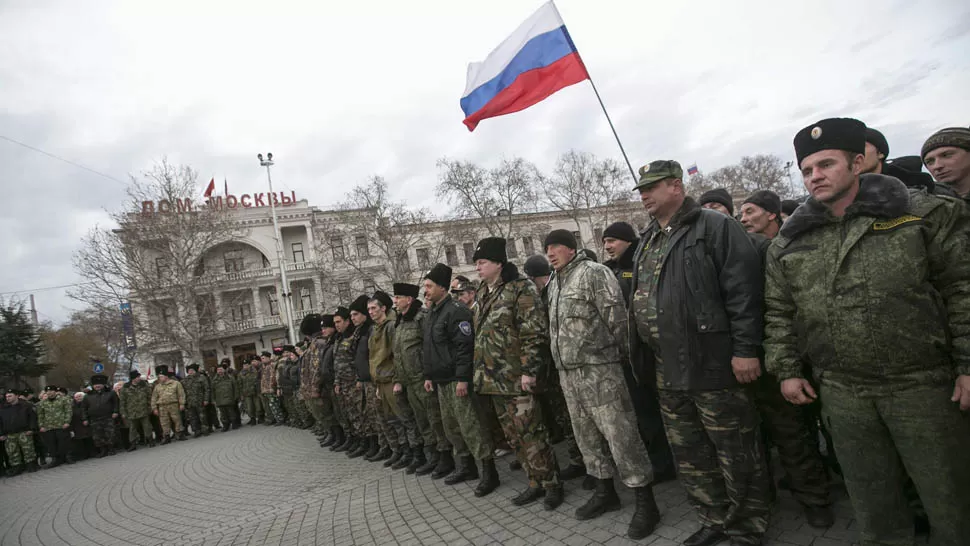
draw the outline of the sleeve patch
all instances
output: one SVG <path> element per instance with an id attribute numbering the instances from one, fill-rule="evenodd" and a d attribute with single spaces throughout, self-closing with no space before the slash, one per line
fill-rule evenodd
<path id="1" fill-rule="evenodd" d="M 467 336 L 472 336 L 472 324 L 468 321 L 463 321 L 459 323 L 459 328 L 462 333 Z"/>

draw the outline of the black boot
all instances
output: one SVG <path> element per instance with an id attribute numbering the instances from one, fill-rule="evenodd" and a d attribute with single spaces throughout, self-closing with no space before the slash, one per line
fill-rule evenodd
<path id="1" fill-rule="evenodd" d="M 7 477 L 14 477 L 20 474 L 24 471 L 24 465 L 17 465 L 9 468 L 7 472 Z"/>
<path id="2" fill-rule="evenodd" d="M 338 452 L 343 452 L 347 451 L 348 447 L 352 444 L 354 440 L 354 436 L 352 434 L 348 434 L 343 441 L 339 445 L 335 444 L 330 447 L 331 451 Z"/>
<path id="3" fill-rule="evenodd" d="M 582 485 L 582 489 L 589 491 L 595 490 L 597 481 L 595 477 L 587 474 L 584 480 Z"/>
<path id="4" fill-rule="evenodd" d="M 455 463 L 451 450 L 447 451 L 443 451 L 439 452 L 439 457 L 435 467 L 432 471 L 431 477 L 434 480 L 440 479 L 450 475 L 455 469 Z"/>
<path id="5" fill-rule="evenodd" d="M 561 483 L 560 484 L 553 486 L 546 490 L 545 494 L 544 505 L 545 510 L 549 511 L 554 510 L 564 502 L 564 489 Z"/>
<path id="6" fill-rule="evenodd" d="M 579 464 L 570 464 L 567 468 L 560 471 L 560 479 L 563 481 L 567 481 L 586 476 L 586 469 L 585 465 Z"/>
<path id="7" fill-rule="evenodd" d="M 640 540 L 650 535 L 660 521 L 661 518 L 659 510 L 654 497 L 651 484 L 638 488 L 634 488 L 635 500 L 635 512 L 628 528 L 627 536 L 633 540 Z"/>
<path id="8" fill-rule="evenodd" d="M 136 445 L 135 443 L 131 443 L 127 449 L 126 451 L 131 452 L 136 450 Z"/>
<path id="9" fill-rule="evenodd" d="M 352 451 L 348 451 L 348 457 L 352 459 L 361 457 L 365 455 L 368 451 L 370 444 L 369 440 L 365 439 L 361 439 L 357 448 L 351 452 Z"/>
<path id="10" fill-rule="evenodd" d="M 377 461 L 376 456 L 380 453 L 381 449 L 379 442 L 378 436 L 372 436 L 370 440 L 370 444 L 367 451 L 365 455 L 365 460 L 372 461 Z"/>
<path id="11" fill-rule="evenodd" d="M 26 467 L 26 471 L 29 473 L 33 473 L 38 471 L 39 467 L 36 461 L 37 460 L 35 460 L 28 463 L 27 463 Z"/>
<path id="12" fill-rule="evenodd" d="M 411 448 L 402 446 L 398 449 L 402 454 L 399 460 L 395 464 L 391 465 L 391 470 L 398 470 L 406 468 L 411 465 L 413 458 L 413 452 L 415 448 Z M 420 451 L 420 448 L 417 449 Z"/>
<path id="13" fill-rule="evenodd" d="M 453 485 L 478 478 L 478 471 L 474 460 L 472 456 L 468 455 L 460 458 L 456 463 L 454 472 L 446 477 L 444 483 L 447 485 Z"/>
<path id="14" fill-rule="evenodd" d="M 400 461 L 403 457 L 404 452 L 405 448 L 403 446 L 399 446 L 397 450 L 392 450 L 392 456 L 383 462 L 383 467 L 392 467 Z"/>
<path id="15" fill-rule="evenodd" d="M 683 541 L 683 546 L 713 546 L 728 538 L 726 534 L 718 527 L 705 526 Z"/>
<path id="16" fill-rule="evenodd" d="M 475 497 L 482 497 L 487 495 L 496 489 L 500 483 L 495 463 L 493 458 L 482 460 L 482 474 L 481 479 L 474 492 Z"/>
<path id="17" fill-rule="evenodd" d="M 414 447 L 412 454 L 412 462 L 406 467 L 405 472 L 407 474 L 415 474 L 417 470 L 427 464 L 428 461 L 425 455 L 425 450 L 421 447 Z"/>
<path id="18" fill-rule="evenodd" d="M 544 496 L 545 490 L 540 487 L 533 488 L 531 486 L 516 496 L 512 498 L 512 504 L 516 506 L 524 506 L 535 502 Z"/>
<path id="19" fill-rule="evenodd" d="M 384 446 L 375 456 L 374 461 L 385 461 L 393 456 L 394 452 L 387 446 Z"/>
<path id="20" fill-rule="evenodd" d="M 338 426 L 334 426 L 325 441 L 321 442 L 321 447 L 325 448 L 334 445 L 342 436 L 342 429 Z"/>
<path id="21" fill-rule="evenodd" d="M 575 517 L 580 520 L 586 520 L 595 518 L 609 511 L 619 510 L 621 508 L 620 501 L 615 490 L 612 478 L 605 479 L 597 479 L 595 491 L 590 499 L 582 506 L 577 509 L 575 513 Z"/>

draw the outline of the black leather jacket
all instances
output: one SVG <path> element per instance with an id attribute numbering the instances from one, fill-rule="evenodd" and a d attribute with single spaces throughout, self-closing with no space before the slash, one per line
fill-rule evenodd
<path id="1" fill-rule="evenodd" d="M 763 275 L 759 253 L 739 222 L 718 212 L 703 209 L 688 197 L 670 223 L 671 231 L 660 274 L 657 297 L 659 344 L 663 365 L 664 384 L 659 387 L 674 390 L 716 390 L 738 386 L 731 365 L 732 356 L 758 358 L 763 332 Z M 636 318 L 631 304 L 631 356 L 640 382 L 654 381 L 655 357 L 649 346 L 641 341 L 635 322 Z M 640 258 L 644 245 L 660 227 L 655 220 L 642 234 L 634 262 L 632 294 L 638 289 Z"/>
<path id="2" fill-rule="evenodd" d="M 431 309 L 429 315 L 424 322 L 423 348 L 422 353 L 424 377 L 439 385 L 456 381 L 471 382 L 474 374 L 473 356 L 474 352 L 474 339 L 473 318 L 471 310 L 448 295 Z"/>
<path id="3" fill-rule="evenodd" d="M 639 241 L 632 243 L 618 259 L 612 259 L 607 261 L 602 264 L 611 269 L 619 282 L 628 309 L 629 308 L 633 282 L 634 258 L 640 246 Z"/>

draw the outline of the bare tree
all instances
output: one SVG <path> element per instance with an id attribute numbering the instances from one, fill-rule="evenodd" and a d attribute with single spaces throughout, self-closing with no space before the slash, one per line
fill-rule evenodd
<path id="1" fill-rule="evenodd" d="M 122 211 L 110 214 L 118 228 L 95 227 L 83 238 L 81 248 L 74 256 L 74 266 L 79 275 L 89 282 L 70 293 L 71 297 L 93 306 L 129 300 L 134 308 L 140 349 L 154 352 L 168 349 L 180 353 L 182 359 L 201 355 L 201 343 L 234 302 L 226 302 L 220 307 L 216 305 L 215 287 L 207 277 L 203 259 L 205 252 L 219 244 L 234 241 L 245 233 L 218 199 L 199 206 L 191 198 L 198 193 L 197 173 L 188 166 L 173 165 L 164 160 L 138 177 L 132 176 L 127 191 L 128 200 Z"/>
<path id="2" fill-rule="evenodd" d="M 698 198 L 705 191 L 717 188 L 725 188 L 735 201 L 741 201 L 755 191 L 762 190 L 773 191 L 783 199 L 792 197 L 798 192 L 793 186 L 788 171 L 788 166 L 776 155 L 743 156 L 739 164 L 725 166 L 707 175 L 695 175 L 691 177 L 687 186 L 688 193 Z"/>

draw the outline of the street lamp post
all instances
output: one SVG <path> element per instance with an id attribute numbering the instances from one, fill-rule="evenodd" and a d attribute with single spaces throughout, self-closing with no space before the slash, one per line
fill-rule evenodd
<path id="1" fill-rule="evenodd" d="M 269 190 L 269 201 L 274 229 L 274 233 L 276 244 L 278 266 L 280 270 L 280 274 L 282 286 L 281 303 L 282 301 L 282 309 L 286 317 L 286 324 L 289 337 L 291 343 L 295 343 L 298 341 L 295 334 L 294 325 L 294 318 L 290 296 L 290 287 L 288 283 L 285 266 L 285 258 L 281 234 L 276 213 L 274 195 L 271 176 L 271 166 L 274 165 L 272 153 L 268 153 L 265 160 L 261 153 L 257 155 L 261 166 L 266 168 Z"/>

